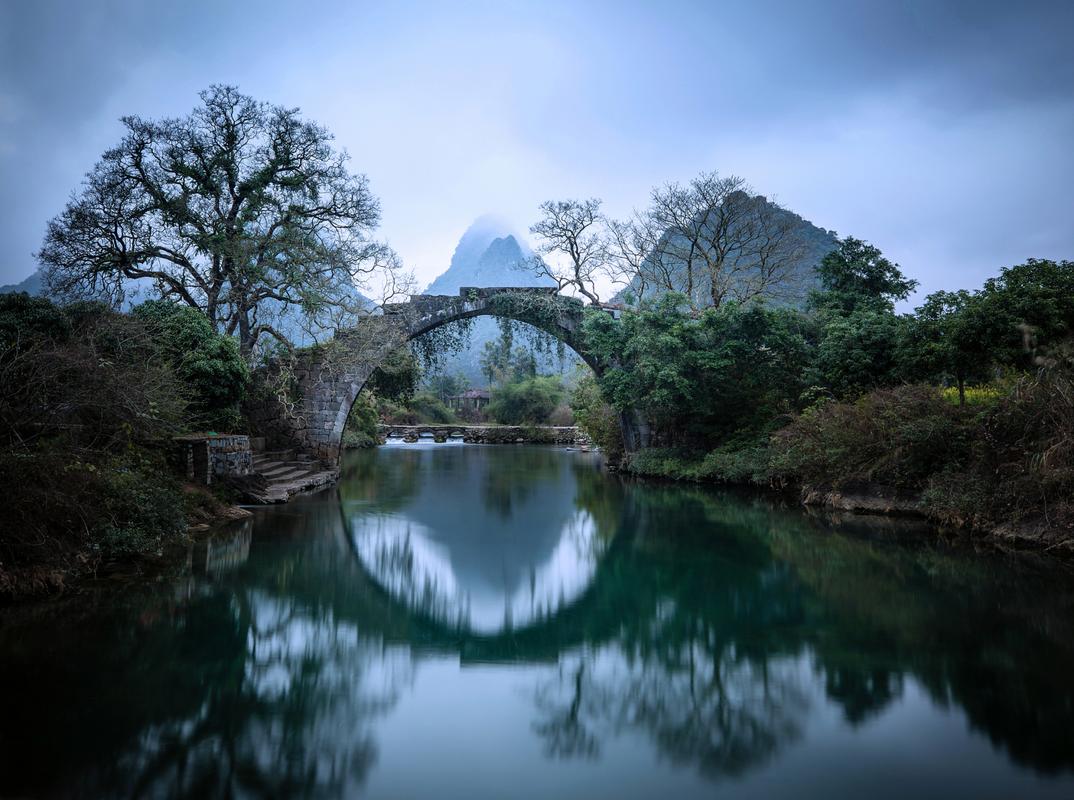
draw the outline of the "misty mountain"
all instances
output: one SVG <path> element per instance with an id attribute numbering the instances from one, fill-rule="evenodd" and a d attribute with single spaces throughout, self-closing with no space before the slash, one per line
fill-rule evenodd
<path id="1" fill-rule="evenodd" d="M 554 286 L 554 282 L 546 277 L 539 276 L 526 266 L 535 256 L 527 242 L 504 221 L 492 215 L 484 215 L 471 224 L 459 240 L 447 269 L 427 287 L 425 294 L 457 295 L 461 287 L 509 287 Z M 474 320 L 471 330 L 469 347 L 465 350 L 445 357 L 441 369 L 448 374 L 463 374 L 474 386 L 484 386 L 488 380 L 481 374 L 480 357 L 486 343 L 499 338 L 500 330 L 495 318 L 479 317 Z M 554 355 L 543 358 L 538 354 L 538 369 L 544 373 L 561 371 L 559 361 Z M 573 359 L 568 356 L 562 369 L 569 371 L 572 367 Z"/>
<path id="2" fill-rule="evenodd" d="M 25 279 L 19 283 L 0 286 L 0 294 L 16 293 L 25 292 L 33 296 L 38 296 L 44 294 L 44 277 L 41 270 L 37 270 Z"/>
<path id="3" fill-rule="evenodd" d="M 426 290 L 425 294 L 457 294 L 461 287 L 530 286 L 554 286 L 550 279 L 537 276 L 526 265 L 535 255 L 526 242 L 514 233 L 507 223 L 491 215 L 484 215 L 476 220 L 461 237 L 452 257 L 448 269 L 436 278 Z"/>
<path id="4" fill-rule="evenodd" d="M 118 306 L 118 310 L 128 311 L 135 305 L 156 296 L 152 289 L 151 281 L 147 279 L 124 280 L 124 298 Z M 22 281 L 16 284 L 0 286 L 0 294 L 25 292 L 33 296 L 48 296 L 44 270 L 40 268 Z"/>

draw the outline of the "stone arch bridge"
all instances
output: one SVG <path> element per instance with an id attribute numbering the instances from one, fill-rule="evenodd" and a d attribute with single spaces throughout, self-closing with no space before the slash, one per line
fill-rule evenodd
<path id="1" fill-rule="evenodd" d="M 383 314 L 371 315 L 352 328 L 338 331 L 334 339 L 326 344 L 298 351 L 286 370 L 283 364 L 272 365 L 263 376 L 267 387 L 289 385 L 286 395 L 295 399 L 281 402 L 281 392 L 268 389 L 246 406 L 254 431 L 265 437 L 270 449 L 285 448 L 308 454 L 332 465 L 338 464 L 344 427 L 354 402 L 373 372 L 391 352 L 410 341 L 450 323 L 479 316 L 496 316 L 530 324 L 562 341 L 583 359 L 599 377 L 606 367 L 586 347 L 581 327 L 585 307 L 580 300 L 559 295 L 555 288 L 531 287 L 462 288 L 458 295 L 411 295 L 409 302 L 384 305 Z M 621 417 L 625 446 L 631 451 L 644 444 L 644 430 L 633 413 Z"/>

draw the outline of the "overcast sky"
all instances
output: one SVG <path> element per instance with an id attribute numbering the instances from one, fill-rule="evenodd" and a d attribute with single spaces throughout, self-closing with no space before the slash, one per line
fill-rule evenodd
<path id="1" fill-rule="evenodd" d="M 45 227 L 102 152 L 121 138 L 120 115 L 155 117 L 188 113 L 209 83 L 232 83 L 259 99 L 296 107 L 331 130 L 383 202 L 382 232 L 424 284 L 445 268 L 459 235 L 483 212 L 497 212 L 525 231 L 543 199 L 598 196 L 616 216 L 644 204 L 651 186 L 713 169 L 738 176 L 820 226 L 872 241 L 922 283 L 922 290 L 977 286 L 1001 267 L 1031 257 L 1074 258 L 1074 1 L 854 2 L 506 2 L 151 2 L 133 0 L 0 0 L 0 283 L 17 282 L 32 272 Z"/>

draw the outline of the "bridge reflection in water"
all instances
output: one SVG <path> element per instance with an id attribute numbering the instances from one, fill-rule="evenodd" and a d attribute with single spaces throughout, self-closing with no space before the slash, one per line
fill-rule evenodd
<path id="1" fill-rule="evenodd" d="M 344 490 L 344 518 L 357 556 L 377 585 L 415 612 L 461 633 L 499 633 L 547 619 L 576 599 L 591 582 L 607 541 L 599 536 L 591 513 L 576 505 L 575 480 L 559 452 L 528 448 L 510 460 L 492 454 L 490 449 L 432 447 L 413 454 L 441 479 L 417 484 L 403 509 L 372 512 L 360 505 L 350 514 Z M 380 469 L 404 468 L 406 456 L 391 454 Z"/>
<path id="2" fill-rule="evenodd" d="M 861 775 L 889 775 L 868 789 L 872 796 L 1069 796 L 1074 785 L 1072 592 L 1068 575 L 937 546 L 933 532 L 912 547 L 900 543 L 905 527 L 875 519 L 837 524 L 764 501 L 685 487 L 626 484 L 602 474 L 592 455 L 545 449 L 415 445 L 351 455 L 338 488 L 256 515 L 252 535 L 212 549 L 205 574 L 79 603 L 79 610 L 8 618 L 0 631 L 0 678 L 22 690 L 5 698 L 0 721 L 0 795 L 318 795 L 431 796 L 449 787 L 460 796 L 711 796 L 714 782 L 734 778 L 736 790 L 761 796 L 861 796 Z"/>

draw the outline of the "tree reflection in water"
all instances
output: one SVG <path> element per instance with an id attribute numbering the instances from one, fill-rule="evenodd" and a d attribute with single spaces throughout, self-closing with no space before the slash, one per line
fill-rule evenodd
<path id="1" fill-rule="evenodd" d="M 146 725 L 133 748 L 120 757 L 112 774 L 102 775 L 101 788 L 124 795 L 225 796 L 248 792 L 261 796 L 341 796 L 362 783 L 377 754 L 370 724 L 394 705 L 412 670 L 408 653 L 402 649 L 385 651 L 381 642 L 362 638 L 354 624 L 340 623 L 327 614 L 319 619 L 290 603 L 255 591 L 232 596 L 230 606 L 236 640 L 243 639 L 245 648 L 207 692 L 189 716 Z"/>
<path id="2" fill-rule="evenodd" d="M 15 657 L 0 659 L 0 677 L 27 690 L 4 700 L 4 748 L 0 748 L 0 776 L 19 776 L 20 783 L 0 785 L 0 794 L 29 795 L 215 797 L 246 795 L 269 797 L 348 796 L 362 785 L 377 756 L 373 724 L 388 712 L 414 678 L 410 649 L 364 632 L 356 621 L 338 616 L 331 592 L 319 598 L 325 567 L 346 562 L 305 559 L 284 546 L 277 556 L 206 573 L 211 582 L 178 581 L 168 592 L 151 587 L 128 592 L 117 607 L 111 593 L 101 593 L 11 619 L 6 633 L 14 637 L 31 636 L 53 622 L 62 622 L 65 634 L 44 653 L 14 650 Z M 272 536 L 320 535 L 339 526 L 338 506 L 309 506 L 306 513 L 276 516 Z M 351 600 L 369 588 L 359 585 L 348 590 Z M 93 601 L 102 601 L 107 614 L 93 613 Z M 335 574 L 333 584 L 345 587 L 345 575 Z M 34 745 L 52 742 L 46 753 Z"/>
<path id="3" fill-rule="evenodd" d="M 364 454 L 350 459 L 340 488 L 257 514 L 253 530 L 210 543 L 193 555 L 194 573 L 142 588 L 94 591 L 59 606 L 40 606 L 0 617 L 0 682 L 19 689 L 0 697 L 0 794 L 19 796 L 347 796 L 359 792 L 382 757 L 378 744 L 429 656 L 492 668 L 504 663 L 524 686 L 509 719 L 547 756 L 545 770 L 568 758 L 598 766 L 612 759 L 617 739 L 636 740 L 669 763 L 711 780 L 757 772 L 794 748 L 811 746 L 811 720 L 834 708 L 849 731 L 865 731 L 914 693 L 959 710 L 1012 761 L 1040 772 L 1070 774 L 1074 766 L 1070 724 L 1074 716 L 1074 593 L 1069 575 L 1008 559 L 978 558 L 928 540 L 906 546 L 906 528 L 878 520 L 835 522 L 761 499 L 688 488 L 620 482 L 577 453 L 450 447 Z M 462 669 L 439 689 L 466 693 L 476 718 L 497 716 Z M 480 618 L 472 613 L 479 601 L 498 614 Z"/>
<path id="4" fill-rule="evenodd" d="M 678 516 L 686 524 L 671 538 L 660 530 L 664 508 L 639 500 L 635 491 L 634 501 L 622 506 L 627 513 L 616 522 L 632 537 L 631 547 L 613 549 L 619 563 L 599 574 L 622 584 L 599 603 L 615 605 L 621 613 L 618 626 L 606 642 L 562 655 L 556 674 L 537 685 L 534 695 L 539 717 L 533 726 L 551 757 L 598 757 L 602 739 L 635 730 L 647 734 L 663 756 L 678 765 L 692 764 L 708 777 L 737 774 L 763 763 L 800 735 L 809 707 L 803 684 L 802 640 L 795 626 L 802 618 L 795 583 L 788 572 L 765 562 L 748 540 L 737 544 L 730 539 L 688 561 L 675 557 L 678 539 L 691 537 L 692 519 Z M 766 628 L 787 631 L 786 637 L 758 650 L 758 633 Z"/>
<path id="5" fill-rule="evenodd" d="M 616 736 L 635 729 L 649 735 L 662 754 L 676 764 L 697 766 L 708 777 L 734 776 L 767 760 L 800 735 L 809 704 L 800 685 L 801 665 L 792 661 L 760 664 L 716 662 L 694 648 L 680 658 L 686 663 L 671 665 L 633 661 L 621 650 L 610 648 L 595 654 L 564 659 L 553 678 L 539 685 L 535 694 L 539 717 L 532 727 L 545 743 L 545 753 L 555 757 L 598 757 L 602 736 Z"/>

